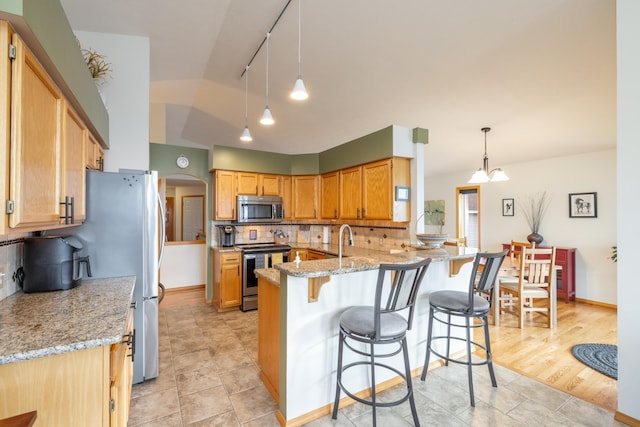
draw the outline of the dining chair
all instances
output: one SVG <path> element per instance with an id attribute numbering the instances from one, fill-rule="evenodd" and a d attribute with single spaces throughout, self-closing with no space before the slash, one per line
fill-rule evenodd
<path id="1" fill-rule="evenodd" d="M 415 427 L 420 425 L 415 405 L 406 337 L 406 332 L 411 328 L 417 294 L 431 259 L 427 258 L 411 264 L 382 264 L 379 268 L 377 280 L 375 298 L 371 306 L 356 306 L 346 309 L 340 316 L 338 359 L 335 398 L 332 415 L 332 419 L 337 419 L 341 390 L 353 400 L 372 407 L 374 427 L 376 426 L 376 408 L 394 406 L 409 401 Z M 407 390 L 404 395 L 393 401 L 378 402 L 376 387 L 376 368 L 381 368 L 396 373 L 406 384 Z M 350 391 L 343 382 L 343 374 L 352 368 L 363 365 L 369 367 L 369 372 L 371 395 L 369 400 L 359 395 L 358 391 Z M 396 356 L 403 353 L 404 372 L 386 363 L 382 363 L 380 359 Z M 343 355 L 345 347 L 356 354 L 365 357 L 343 366 Z M 386 351 L 376 351 L 376 347 L 386 349 Z"/>
<path id="2" fill-rule="evenodd" d="M 556 251 L 555 247 L 549 248 L 540 248 L 528 249 L 524 248 L 520 259 L 517 279 L 516 283 L 500 281 L 499 286 L 499 295 L 506 293 L 513 295 L 514 301 L 518 301 L 514 305 L 516 314 L 519 318 L 519 327 L 524 328 L 525 313 L 542 312 L 547 314 L 547 326 L 551 328 L 552 322 L 551 310 L 552 306 L 551 300 L 556 297 L 551 293 L 551 283 L 553 279 Z M 536 300 L 544 302 L 544 306 L 536 305 Z M 500 312 L 511 313 L 507 309 Z"/>
<path id="3" fill-rule="evenodd" d="M 429 296 L 429 321 L 427 337 L 427 347 L 421 380 L 425 380 L 427 374 L 431 354 L 444 359 L 446 367 L 451 362 L 466 365 L 467 369 L 471 406 L 475 406 L 472 372 L 473 366 L 487 365 L 493 387 L 497 387 L 492 361 L 488 323 L 488 316 L 492 303 L 478 294 L 485 293 L 491 294 L 502 263 L 509 251 L 505 250 L 497 253 L 478 253 L 474 261 L 467 291 L 443 290 L 431 292 Z M 466 345 L 466 357 L 462 359 L 452 358 L 450 354 L 450 344 L 451 340 L 465 341 Z M 476 361 L 472 359 L 471 345 L 475 348 L 483 350 L 485 354 L 484 360 Z M 472 331 L 477 328 L 483 328 L 484 336 L 484 344 L 474 341 Z M 433 336 L 433 326 L 437 322 L 446 326 L 446 334 Z M 452 327 L 465 329 L 465 337 L 452 336 L 451 331 Z M 434 349 L 441 340 L 446 340 L 446 350 L 444 355 Z M 461 317 L 465 322 L 460 321 Z"/>
<path id="4" fill-rule="evenodd" d="M 511 240 L 508 255 L 512 264 L 519 262 L 524 249 L 531 249 L 535 248 L 535 242 L 526 242 Z M 512 307 L 515 305 L 516 297 L 512 294 L 499 292 L 499 303 L 501 308 L 508 307 Z M 503 273 L 499 277 L 500 283 L 506 284 L 511 283 L 513 284 L 518 282 L 518 277 L 517 272 L 511 272 L 508 274 Z"/>

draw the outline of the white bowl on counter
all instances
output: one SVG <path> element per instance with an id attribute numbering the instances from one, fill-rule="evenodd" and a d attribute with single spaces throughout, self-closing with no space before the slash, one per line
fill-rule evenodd
<path id="1" fill-rule="evenodd" d="M 433 234 L 416 234 L 416 236 L 420 245 L 426 246 L 430 248 L 440 248 L 443 244 L 448 238 L 448 234 L 442 233 L 435 233 Z"/>

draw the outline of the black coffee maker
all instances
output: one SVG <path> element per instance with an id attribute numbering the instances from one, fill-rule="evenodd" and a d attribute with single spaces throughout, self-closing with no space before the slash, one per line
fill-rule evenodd
<path id="1" fill-rule="evenodd" d="M 223 226 L 219 226 L 219 241 L 221 246 L 226 247 L 231 247 L 235 245 L 235 227 L 230 225 L 225 225 Z"/>

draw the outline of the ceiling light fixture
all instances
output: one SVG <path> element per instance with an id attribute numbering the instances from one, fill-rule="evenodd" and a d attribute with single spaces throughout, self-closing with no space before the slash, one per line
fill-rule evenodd
<path id="1" fill-rule="evenodd" d="M 505 172 L 498 168 L 489 171 L 487 149 L 487 141 L 486 143 L 487 133 L 492 129 L 488 127 L 484 127 L 480 130 L 484 133 L 484 149 L 483 166 L 476 171 L 468 182 L 472 184 L 476 184 L 488 182 L 508 181 L 509 179 Z"/>
<path id="2" fill-rule="evenodd" d="M 266 92 L 265 99 L 266 99 L 265 103 L 266 105 L 262 116 L 259 122 L 264 125 L 271 125 L 275 123 L 271 112 L 269 108 L 269 55 L 269 45 L 270 33 L 267 33 L 266 38 L 266 72 L 265 87 Z"/>
<path id="3" fill-rule="evenodd" d="M 249 73 L 248 75 L 249 66 L 247 65 L 245 69 L 245 126 L 241 135 L 240 140 L 245 141 L 243 142 L 248 142 L 252 141 L 252 137 L 249 130 L 248 125 L 247 116 L 248 102 L 247 98 L 248 88 L 248 79 Z"/>
<path id="4" fill-rule="evenodd" d="M 290 95 L 291 98 L 297 100 L 304 100 L 308 98 L 308 94 L 304 85 L 301 75 L 301 0 L 298 0 L 298 73 L 297 78 L 295 82 L 293 90 Z"/>

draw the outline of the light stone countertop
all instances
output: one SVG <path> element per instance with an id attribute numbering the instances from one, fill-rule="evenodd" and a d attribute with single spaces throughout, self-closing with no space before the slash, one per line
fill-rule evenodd
<path id="1" fill-rule="evenodd" d="M 69 290 L 26 294 L 20 291 L 0 302 L 0 314 L 2 321 L 0 328 L 0 365 L 79 350 L 113 344 L 121 341 L 132 299 L 135 282 L 135 276 L 112 278 L 83 280 L 79 286 Z"/>
<path id="2" fill-rule="evenodd" d="M 300 262 L 299 264 L 292 262 L 277 264 L 271 269 L 261 269 L 255 270 L 255 274 L 275 284 L 280 284 L 279 274 L 283 273 L 295 277 L 319 277 L 378 269 L 380 264 L 411 263 L 426 258 L 431 258 L 433 262 L 476 257 L 477 249 L 471 248 L 445 246 L 437 249 L 427 249 L 413 248 L 413 251 L 393 253 L 347 246 L 343 248 L 343 257 L 342 262 L 337 258 L 332 258 Z M 301 245 L 291 244 L 292 247 L 317 250 L 332 255 L 338 253 L 338 247 L 334 245 L 311 244 Z"/>

